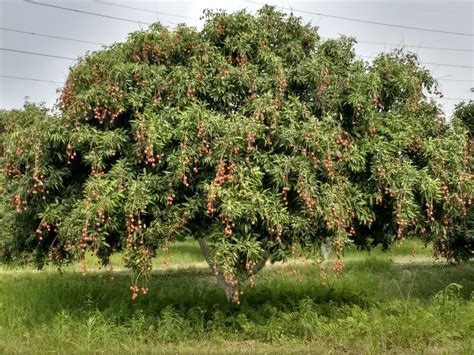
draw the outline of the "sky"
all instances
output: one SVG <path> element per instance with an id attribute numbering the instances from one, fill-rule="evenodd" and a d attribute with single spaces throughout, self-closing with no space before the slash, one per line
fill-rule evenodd
<path id="1" fill-rule="evenodd" d="M 320 36 L 324 38 L 333 38 L 343 35 L 355 37 L 359 42 L 356 46 L 356 53 L 367 61 L 379 53 L 403 46 L 418 54 L 419 59 L 438 81 L 445 98 L 437 100 L 448 117 L 459 100 L 474 100 L 474 1 L 434 0 L 430 1 L 386 0 L 360 1 L 356 0 L 310 1 L 283 0 L 277 1 L 254 0 L 186 1 L 127 1 L 105 0 L 0 0 L 0 109 L 22 108 L 26 97 L 29 102 L 44 102 L 49 108 L 54 105 L 58 96 L 57 91 L 65 81 L 69 68 L 78 57 L 116 42 L 124 41 L 131 32 L 147 28 L 148 24 L 158 21 L 171 27 L 183 22 L 199 29 L 203 24 L 199 19 L 205 9 L 224 9 L 230 13 L 244 8 L 251 12 L 258 10 L 264 3 L 274 5 L 283 12 L 291 12 L 318 27 Z M 365 21 L 413 27 L 418 29 L 394 27 L 331 17 L 342 17 Z M 75 39 L 92 43 L 87 43 L 15 32 L 11 30 Z M 31 52 L 62 57 L 58 58 L 21 53 L 16 51 Z"/>

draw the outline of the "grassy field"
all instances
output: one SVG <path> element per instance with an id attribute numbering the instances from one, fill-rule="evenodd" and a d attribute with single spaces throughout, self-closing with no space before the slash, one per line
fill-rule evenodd
<path id="1" fill-rule="evenodd" d="M 91 353 L 103 354 L 158 353 L 304 353 L 349 353 L 378 354 L 383 353 L 474 354 L 474 263 L 465 264 L 461 271 L 429 258 L 430 251 L 410 242 L 396 248 L 388 255 L 377 250 L 372 252 L 349 251 L 345 257 L 346 268 L 342 276 L 336 279 L 329 274 L 327 286 L 321 283 L 319 266 L 298 258 L 284 264 L 269 265 L 258 275 L 255 288 L 246 290 L 239 306 L 227 302 L 223 292 L 217 287 L 209 269 L 203 262 L 196 242 L 186 241 L 171 247 L 169 255 L 170 267 L 163 267 L 163 259 L 157 259 L 149 294 L 130 301 L 130 275 L 121 268 L 119 256 L 113 261 L 115 271 L 99 270 L 92 260 L 87 261 L 91 270 L 84 277 L 77 266 L 70 267 L 61 274 L 53 269 L 36 272 L 31 269 L 0 268 L 0 354 Z M 416 257 L 410 256 L 416 246 Z"/>

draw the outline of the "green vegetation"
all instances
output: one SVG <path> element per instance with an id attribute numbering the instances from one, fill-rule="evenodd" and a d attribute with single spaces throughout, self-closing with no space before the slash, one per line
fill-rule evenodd
<path id="1" fill-rule="evenodd" d="M 0 267 L 0 353 L 219 353 L 225 352 L 394 353 L 474 353 L 474 239 L 472 103 L 460 105 L 449 121 L 426 92 L 440 94 L 429 71 L 421 67 L 415 55 L 401 51 L 381 54 L 368 64 L 355 56 L 353 38 L 322 41 L 312 26 L 265 5 L 256 15 L 245 13 L 205 12 L 206 23 L 201 31 L 180 24 L 172 33 L 158 23 L 130 35 L 127 41 L 87 55 L 72 67 L 59 100 L 59 112 L 51 114 L 44 107 L 27 103 L 22 110 L 0 111 L 0 260 L 7 265 Z"/>
<path id="2" fill-rule="evenodd" d="M 24 109 L 0 113 L 0 166 L 3 170 L 0 257 L 7 261 L 35 262 L 39 265 L 77 262 L 91 252 L 106 265 L 114 252 L 122 255 L 126 267 L 134 271 L 131 292 L 132 300 L 150 291 L 147 278 L 155 256 L 188 235 L 199 240 L 203 255 L 229 298 L 238 304 L 242 289 L 254 283 L 255 275 L 267 262 L 285 261 L 298 248 L 317 261 L 321 247 L 332 247 L 338 257 L 335 273 L 343 272 L 342 252 L 347 243 L 369 249 L 381 244 L 385 249 L 401 240 L 415 236 L 434 246 L 435 254 L 456 263 L 473 257 L 472 200 L 473 193 L 472 162 L 465 117 L 470 109 L 448 121 L 428 92 L 439 93 L 431 73 L 420 65 L 415 55 L 399 51 L 379 54 L 370 64 L 356 57 L 353 38 L 321 40 L 315 28 L 296 17 L 265 6 L 254 15 L 241 11 L 232 14 L 208 11 L 202 31 L 182 25 L 172 32 L 159 24 L 131 34 L 127 40 L 83 57 L 72 67 L 59 99 L 59 113 L 51 115 L 43 108 L 27 104 Z"/>
<path id="3" fill-rule="evenodd" d="M 125 353 L 221 353 L 225 352 L 268 353 L 294 352 L 321 353 L 335 352 L 380 354 L 385 353 L 430 353 L 471 354 L 474 349 L 474 265 L 468 262 L 460 272 L 444 263 L 421 263 L 419 254 L 427 256 L 432 253 L 417 243 L 418 256 L 411 257 L 412 242 L 393 249 L 392 258 L 379 250 L 370 252 L 348 251 L 346 258 L 346 271 L 337 279 L 328 271 L 327 284 L 322 284 L 320 266 L 293 257 L 287 264 L 278 263 L 264 269 L 258 276 L 256 286 L 245 293 L 239 306 L 229 303 L 214 281 L 213 275 L 201 260 L 198 244 L 192 240 L 176 244 L 169 252 L 170 266 L 166 269 L 161 266 L 164 260 L 156 260 L 157 270 L 151 273 L 151 292 L 131 303 L 127 288 L 130 282 L 129 274 L 123 271 L 91 270 L 84 277 L 76 266 L 59 274 L 52 268 L 38 273 L 27 269 L 2 269 L 0 280 L 0 353 L 10 354 L 41 353 L 98 353 L 102 354 Z M 328 269 L 334 264 L 328 261 Z"/>
<path id="4" fill-rule="evenodd" d="M 474 101 L 472 100 L 468 102 L 462 102 L 457 105 L 454 114 L 454 116 L 461 120 L 468 130 L 469 132 L 470 137 L 473 138 L 474 136 Z"/>

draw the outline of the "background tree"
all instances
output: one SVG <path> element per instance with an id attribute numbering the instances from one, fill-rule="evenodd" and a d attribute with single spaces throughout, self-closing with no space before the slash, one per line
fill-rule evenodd
<path id="1" fill-rule="evenodd" d="M 333 244 L 338 256 L 333 271 L 341 273 L 343 246 L 351 241 L 368 248 L 381 243 L 387 248 L 395 241 L 414 235 L 434 244 L 434 253 L 456 261 L 472 257 L 473 243 L 466 217 L 473 190 L 466 130 L 457 120 L 447 123 L 434 101 L 425 96 L 437 86 L 427 70 L 420 67 L 414 55 L 400 52 L 379 55 L 371 65 L 355 58 L 352 38 L 322 41 L 314 28 L 297 18 L 264 6 L 255 17 L 247 13 L 207 12 L 203 31 L 181 25 L 172 33 L 159 24 L 130 35 L 128 40 L 84 57 L 72 68 L 60 98 L 61 115 L 40 119 L 41 124 L 30 125 L 25 121 L 17 127 L 25 134 L 7 132 L 3 162 L 9 199 L 19 198 L 18 216 L 14 219 L 15 241 L 27 239 L 16 248 L 59 263 L 83 257 L 86 251 L 95 252 L 106 264 L 111 253 L 121 250 L 126 265 L 135 271 L 136 279 L 131 288 L 133 298 L 148 291 L 145 277 L 151 269 L 151 260 L 160 249 L 166 251 L 170 242 L 186 235 L 194 236 L 228 296 L 237 302 L 244 282 L 254 283 L 254 275 L 268 261 L 286 260 L 299 246 L 308 255 L 317 258 L 322 243 Z M 28 150 L 15 151 L 21 135 L 28 137 Z"/>
<path id="2" fill-rule="evenodd" d="M 468 129 L 468 153 L 469 157 L 467 161 L 467 169 L 470 174 L 471 181 L 474 177 L 474 108 L 474 104 L 473 100 L 468 102 L 462 102 L 456 106 L 453 116 L 454 123 L 456 124 L 460 121 Z M 461 229 L 458 233 L 461 235 L 467 235 L 467 242 L 472 244 L 474 240 L 474 204 L 468 204 L 467 213 L 464 219 L 466 222 L 456 226 Z M 471 248 L 471 258 L 472 256 L 472 246 Z"/>
<path id="3" fill-rule="evenodd" d="M 0 111 L 0 162 L 3 173 L 0 177 L 0 219 L 2 226 L 0 233 L 0 254 L 4 259 L 25 262 L 35 260 L 40 265 L 44 264 L 44 259 L 50 252 L 50 247 L 47 243 L 53 241 L 56 236 L 56 231 L 42 222 L 41 214 L 50 203 L 55 200 L 65 201 L 70 193 L 75 187 L 70 178 L 72 172 L 65 165 L 66 160 L 63 153 L 65 149 L 65 142 L 68 132 L 62 124 L 62 118 L 50 114 L 44 106 L 27 103 L 22 110 Z M 41 228 L 49 229 L 48 239 L 43 242 L 39 242 L 34 231 Z"/>
<path id="4" fill-rule="evenodd" d="M 462 102 L 456 106 L 454 113 L 454 116 L 460 120 L 466 127 L 468 129 L 469 135 L 472 139 L 472 137 L 474 133 L 474 101 L 470 101 L 468 102 Z"/>

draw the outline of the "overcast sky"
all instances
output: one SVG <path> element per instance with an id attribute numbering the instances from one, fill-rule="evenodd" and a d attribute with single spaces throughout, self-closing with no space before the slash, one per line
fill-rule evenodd
<path id="1" fill-rule="evenodd" d="M 253 12 L 262 6 L 255 3 L 246 1 L 156 1 L 74 0 L 67 1 L 33 0 L 36 4 L 21 0 L 0 0 L 0 108 L 17 108 L 22 106 L 26 97 L 33 102 L 44 102 L 51 107 L 55 103 L 57 96 L 56 90 L 63 83 L 74 60 L 39 56 L 15 52 L 10 50 L 26 51 L 70 58 L 76 58 L 90 51 L 100 49 L 101 45 L 62 40 L 12 32 L 6 29 L 64 37 L 106 44 L 123 41 L 130 32 L 147 27 L 147 23 L 158 21 L 171 26 L 182 22 L 200 28 L 202 11 L 207 8 L 222 8 L 230 12 L 245 8 Z M 416 46 L 408 48 L 417 53 L 421 62 L 445 64 L 424 64 L 440 82 L 445 98 L 438 101 L 448 115 L 452 112 L 453 106 L 461 99 L 474 99 L 474 94 L 470 90 L 474 85 L 474 1 L 459 1 L 437 0 L 421 2 L 404 0 L 342 1 L 301 1 L 289 0 L 273 1 L 255 0 L 255 2 L 273 4 L 287 13 L 291 9 L 305 20 L 319 27 L 319 34 L 323 37 L 336 37 L 342 34 L 356 37 L 360 42 L 356 47 L 358 56 L 373 56 L 380 52 L 390 50 L 396 45 Z M 370 21 L 458 33 L 452 34 L 384 26 L 305 13 L 297 10 Z M 37 3 L 62 7 L 135 21 L 130 22 L 46 6 Z M 17 78 L 49 80 L 54 82 L 23 80 Z M 139 8 L 147 11 L 128 8 Z M 364 42 L 380 42 L 375 44 Z"/>

